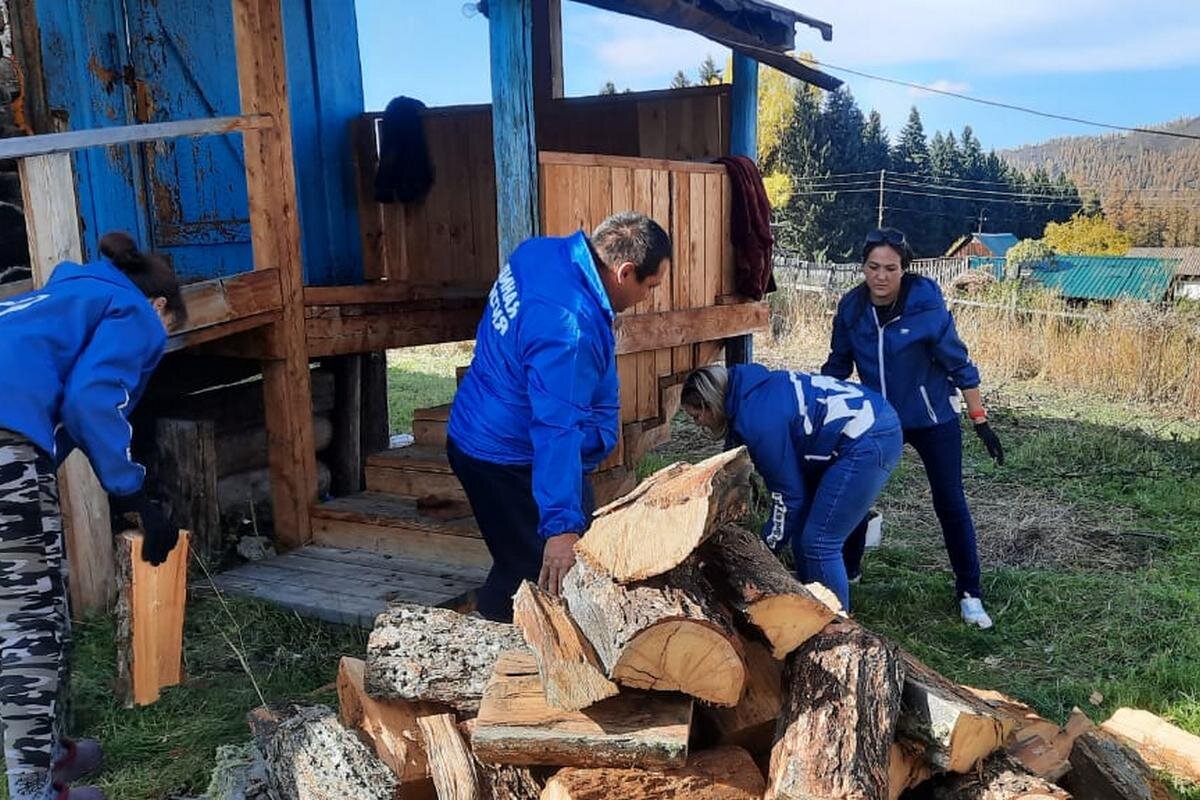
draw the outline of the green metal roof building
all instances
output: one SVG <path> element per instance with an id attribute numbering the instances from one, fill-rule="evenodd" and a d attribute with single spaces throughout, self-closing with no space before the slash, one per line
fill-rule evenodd
<path id="1" fill-rule="evenodd" d="M 1057 255 L 1053 260 L 1022 267 L 1021 277 L 1058 292 L 1066 299 L 1086 301 L 1110 301 L 1123 298 L 1160 302 L 1167 299 L 1176 270 L 1179 265 L 1179 259 L 1142 257 Z M 999 278 L 1003 277 L 1004 268 L 1003 259 L 975 257 L 970 259 L 970 268 L 990 270 Z"/>

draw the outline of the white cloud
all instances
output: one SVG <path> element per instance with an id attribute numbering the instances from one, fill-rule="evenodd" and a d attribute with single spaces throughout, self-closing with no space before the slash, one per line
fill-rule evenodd
<path id="1" fill-rule="evenodd" d="M 909 89 L 909 96 L 927 96 L 936 92 L 951 92 L 963 94 L 969 92 L 971 87 L 969 83 L 944 79 L 940 79 L 924 85 L 926 89 L 922 89 L 914 87 Z"/>

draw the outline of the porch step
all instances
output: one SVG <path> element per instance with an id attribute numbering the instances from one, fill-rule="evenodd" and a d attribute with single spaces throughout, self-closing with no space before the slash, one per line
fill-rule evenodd
<path id="1" fill-rule="evenodd" d="M 419 445 L 413 445 L 405 447 L 394 448 L 371 455 L 366 462 L 365 471 L 366 489 L 371 492 L 384 492 L 408 498 L 435 498 L 446 501 L 466 502 L 466 495 L 460 483 L 451 470 L 444 447 L 439 448 Z"/>
<path id="2" fill-rule="evenodd" d="M 469 604 L 469 594 L 483 583 L 487 571 L 481 568 L 429 562 L 358 550 L 310 545 L 277 557 L 249 563 L 217 575 L 212 581 L 216 589 L 227 594 L 264 600 L 308 616 L 335 623 L 371 627 L 376 616 L 395 600 L 433 606 L 461 608 Z"/>
<path id="3" fill-rule="evenodd" d="M 376 491 L 366 492 L 334 499 L 313 507 L 311 511 L 314 545 L 345 548 L 402 557 L 426 562 L 485 570 L 491 567 L 491 557 L 473 518 L 469 515 L 447 519 L 421 513 L 414 499 Z"/>
<path id="4" fill-rule="evenodd" d="M 436 407 L 414 410 L 412 423 L 414 440 L 416 445 L 444 449 L 446 445 L 446 433 L 451 404 L 446 404 Z"/>

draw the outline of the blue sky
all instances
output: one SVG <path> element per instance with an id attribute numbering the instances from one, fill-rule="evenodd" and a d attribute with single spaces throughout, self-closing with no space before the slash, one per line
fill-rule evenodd
<path id="1" fill-rule="evenodd" d="M 943 87 L 981 97 L 1123 125 L 1147 125 L 1200 114 L 1200 0 L 1188 0 L 916 0 L 774 0 L 834 25 L 834 42 L 823 42 L 813 28 L 797 27 L 797 47 L 826 62 L 925 85 Z M 432 105 L 489 102 L 487 23 L 483 15 L 463 13 L 464 0 L 356 0 L 367 108 L 381 109 L 392 96 L 408 93 Z M 693 75 L 707 53 L 724 66 L 728 51 L 695 34 L 569 2 L 564 2 L 564 73 L 567 95 L 595 94 L 607 79 L 635 90 L 665 88 L 679 68 Z M 1004 148 L 1060 136 L 1099 133 L 1100 129 L 995 109 L 842 74 L 863 111 L 876 107 L 893 135 L 904 123 L 911 105 L 919 107 L 927 133 L 971 125 L 986 147 Z"/>

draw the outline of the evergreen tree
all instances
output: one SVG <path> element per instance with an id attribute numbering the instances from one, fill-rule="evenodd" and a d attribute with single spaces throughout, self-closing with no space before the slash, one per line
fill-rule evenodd
<path id="1" fill-rule="evenodd" d="M 723 83 L 722 73 L 717 66 L 711 54 L 707 54 L 699 69 L 698 76 L 700 85 L 713 85 Z"/>
<path id="2" fill-rule="evenodd" d="M 673 89 L 686 88 L 691 86 L 691 81 L 682 70 L 678 70 L 672 80 L 670 86 Z"/>
<path id="3" fill-rule="evenodd" d="M 599 92 L 600 95 L 615 95 L 617 92 L 616 85 L 610 80 L 604 83 Z"/>
<path id="4" fill-rule="evenodd" d="M 929 150 L 922 122 L 918 110 L 914 106 L 894 148 L 891 155 L 892 168 L 897 172 L 918 175 L 929 175 Z"/>
<path id="5" fill-rule="evenodd" d="M 843 176 L 839 182 L 843 185 L 857 185 L 854 180 L 863 169 L 865 120 L 849 91 L 844 87 L 826 95 L 818 130 L 818 141 L 825 151 L 825 167 L 828 173 L 835 176 Z M 873 225 L 874 205 L 868 195 L 860 191 L 834 193 L 819 214 L 822 235 L 818 245 L 834 260 L 844 260 L 853 256 L 868 226 Z"/>
<path id="6" fill-rule="evenodd" d="M 791 118 L 783 134 L 780 149 L 780 164 L 792 179 L 795 187 L 786 206 L 776 210 L 777 240 L 782 248 L 807 258 L 818 259 L 824 258 L 819 213 L 823 203 L 828 202 L 829 194 L 818 190 L 819 181 L 810 180 L 827 176 L 828 171 L 825 165 L 827 147 L 819 141 L 820 110 L 817 94 L 802 89 L 794 93 Z"/>

